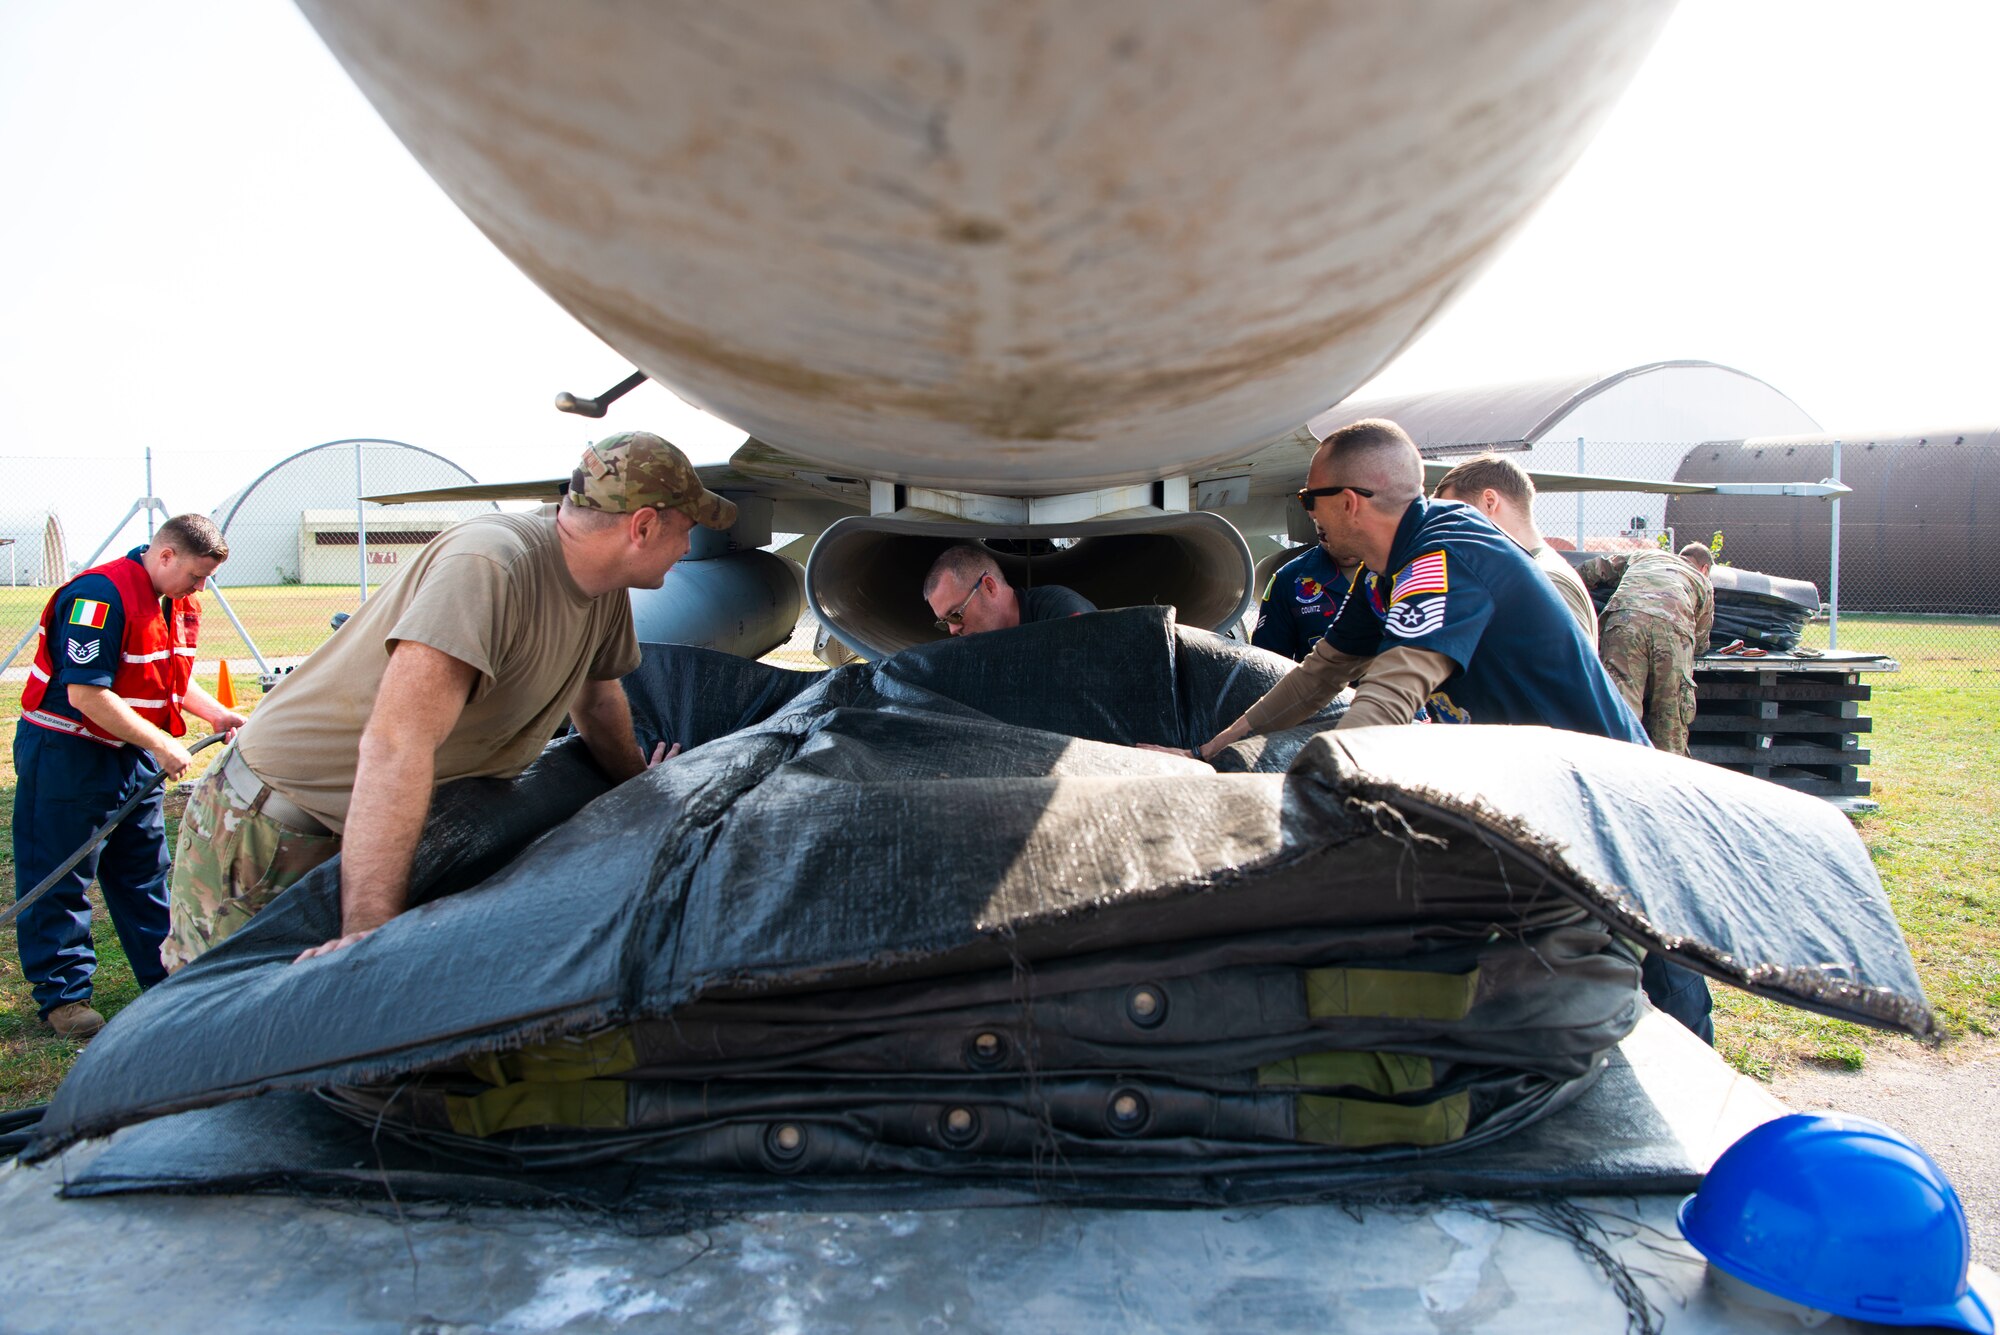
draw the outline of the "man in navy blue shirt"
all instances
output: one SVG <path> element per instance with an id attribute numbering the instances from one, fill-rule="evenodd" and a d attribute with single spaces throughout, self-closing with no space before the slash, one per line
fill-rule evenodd
<path id="1" fill-rule="evenodd" d="M 162 523 L 151 545 L 86 571 L 59 588 L 43 611 L 41 636 L 23 693 L 13 752 L 17 776 L 13 826 L 16 896 L 23 895 L 55 870 L 112 813 L 141 791 L 148 794 L 105 840 L 16 920 L 20 959 L 43 1022 L 61 1036 L 85 1041 L 105 1023 L 91 1003 L 95 965 L 86 888 L 95 878 L 138 984 L 148 988 L 166 976 L 159 949 L 168 927 L 168 871 L 159 776 L 179 776 L 191 762 L 183 743 L 186 712 L 225 732 L 246 720 L 217 703 L 192 678 L 200 615 L 195 596 L 229 552 L 224 538 L 206 515 L 181 515 Z"/>
<path id="2" fill-rule="evenodd" d="M 1297 661 L 1308 655 L 1332 624 L 1353 571 L 1342 572 L 1336 559 L 1318 542 L 1281 565 L 1264 588 L 1251 644 Z"/>
<path id="3" fill-rule="evenodd" d="M 1302 497 L 1331 547 L 1356 552 L 1365 565 L 1346 590 L 1330 628 L 1312 654 L 1229 728 L 1201 748 L 1204 757 L 1250 733 L 1296 725 L 1309 717 L 1350 682 L 1364 678 L 1340 727 L 1407 722 L 1421 706 L 1437 721 L 1547 725 L 1646 744 L 1644 731 L 1602 670 L 1594 651 L 1548 581 L 1517 544 L 1472 507 L 1422 498 L 1422 462 L 1413 443 L 1392 423 L 1369 421 L 1336 431 L 1315 454 Z"/>
<path id="4" fill-rule="evenodd" d="M 1522 548 L 1478 511 L 1461 503 L 1424 500 L 1422 459 L 1412 440 L 1391 421 L 1363 420 L 1332 433 L 1315 453 L 1301 497 L 1330 548 L 1359 554 L 1364 567 L 1350 583 L 1331 626 L 1311 654 L 1244 714 L 1195 751 L 1203 760 L 1245 736 L 1302 724 L 1357 678 L 1360 684 L 1338 728 L 1407 723 L 1422 706 L 1433 721 L 1544 725 L 1649 745 L 1641 724 L 1605 674 L 1590 643 L 1547 578 Z M 1711 1042 L 1708 990 L 1699 976 L 1649 957 L 1647 995 Z"/>

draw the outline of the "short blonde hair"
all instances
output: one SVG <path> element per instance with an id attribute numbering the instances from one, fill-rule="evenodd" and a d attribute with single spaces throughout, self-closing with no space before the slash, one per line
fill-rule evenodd
<path id="1" fill-rule="evenodd" d="M 1531 506 L 1536 494 L 1532 479 L 1518 463 L 1504 456 L 1489 452 L 1461 462 L 1444 475 L 1433 490 L 1434 495 L 1468 498 L 1490 489 L 1522 508 Z"/>

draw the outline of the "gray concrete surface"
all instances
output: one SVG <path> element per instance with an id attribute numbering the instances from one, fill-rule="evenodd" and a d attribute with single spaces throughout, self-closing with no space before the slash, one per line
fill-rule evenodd
<path id="1" fill-rule="evenodd" d="M 2000 1270 L 2000 1041 L 1972 1037 L 1938 1053 L 1901 1040 L 1871 1045 L 1865 1065 L 1857 1072 L 1803 1065 L 1775 1079 L 1771 1091 L 1788 1106 L 1799 1111 L 1836 1110 L 1873 1118 L 1903 1133 L 1925 1149 L 1948 1174 L 1967 1210 L 1976 1260 Z"/>

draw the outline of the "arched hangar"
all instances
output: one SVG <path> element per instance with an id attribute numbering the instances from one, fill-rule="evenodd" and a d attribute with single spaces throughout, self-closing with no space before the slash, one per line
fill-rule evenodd
<path id="1" fill-rule="evenodd" d="M 1821 425 L 1785 394 L 1753 375 L 1709 361 L 1677 360 L 1648 363 L 1618 371 L 1346 401 L 1315 417 L 1309 427 L 1320 439 L 1347 422 L 1367 417 L 1389 418 L 1407 430 L 1428 458 L 1447 458 L 1486 451 L 1525 452 L 1524 467 L 1553 472 L 1591 472 L 1627 477 L 1671 478 L 1692 449 L 1703 442 L 1818 431 Z M 1635 495 L 1616 507 L 1600 507 L 1602 532 L 1583 536 L 1611 536 L 1635 513 L 1656 529 L 1666 521 L 1664 497 Z M 1575 536 L 1577 505 L 1572 495 L 1539 500 L 1536 521 L 1550 535 Z"/>
<path id="2" fill-rule="evenodd" d="M 453 522 L 498 508 L 490 502 L 463 501 L 426 503 L 420 515 L 408 508 L 363 503 L 357 525 L 357 496 L 456 486 L 476 481 L 469 472 L 440 455 L 403 442 L 372 438 L 329 441 L 291 454 L 221 501 L 211 512 L 232 548 L 225 583 L 235 585 L 311 582 L 352 583 L 358 579 L 363 557 L 356 551 L 366 526 L 369 583 L 377 583 L 395 572 L 401 557 Z"/>

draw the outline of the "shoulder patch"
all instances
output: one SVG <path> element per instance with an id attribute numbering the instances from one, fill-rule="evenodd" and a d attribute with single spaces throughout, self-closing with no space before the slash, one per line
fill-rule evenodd
<path id="1" fill-rule="evenodd" d="M 103 640 L 86 641 L 70 640 L 66 644 L 66 655 L 73 662 L 80 665 L 88 665 L 97 659 L 103 646 Z"/>
<path id="2" fill-rule="evenodd" d="M 1426 594 L 1444 594 L 1448 588 L 1446 552 L 1440 549 L 1419 556 L 1411 561 L 1398 573 L 1393 582 L 1389 601 L 1392 606 L 1406 599 Z"/>
<path id="3" fill-rule="evenodd" d="M 109 606 L 103 602 L 79 597 L 72 602 L 68 624 L 98 629 L 104 628 Z"/>
<path id="4" fill-rule="evenodd" d="M 1384 618 L 1384 629 L 1401 638 L 1417 638 L 1440 629 L 1444 624 L 1446 609 L 1446 595 L 1441 593 L 1424 596 L 1421 600 L 1393 603 Z"/>

